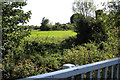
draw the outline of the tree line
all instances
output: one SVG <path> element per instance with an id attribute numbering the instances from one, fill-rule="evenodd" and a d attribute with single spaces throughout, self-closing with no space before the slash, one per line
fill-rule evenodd
<path id="1" fill-rule="evenodd" d="M 74 26 L 69 23 L 63 24 L 62 24 L 58 22 L 53 25 L 49 23 L 49 19 L 46 19 L 45 16 L 42 20 L 41 26 L 36 26 L 32 25 L 31 28 L 35 30 L 44 31 L 62 31 L 73 30 L 74 28 Z"/>

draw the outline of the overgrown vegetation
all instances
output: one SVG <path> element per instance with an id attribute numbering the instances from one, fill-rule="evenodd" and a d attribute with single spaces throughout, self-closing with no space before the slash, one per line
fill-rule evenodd
<path id="1" fill-rule="evenodd" d="M 63 36 L 62 38 L 52 37 L 46 36 L 48 37 L 43 37 L 43 34 L 41 33 L 36 36 L 33 34 L 37 33 L 35 31 L 31 33 L 32 35 L 30 36 L 30 31 L 29 27 L 21 26 L 17 26 L 18 23 L 25 23 L 30 17 L 31 12 L 24 13 L 21 9 L 23 8 L 21 7 L 26 5 L 25 1 L 20 3 L 18 2 L 5 2 L 7 3 L 3 3 L 3 22 L 2 20 L 3 26 L 2 24 L 3 30 L 2 28 L 3 34 L 2 33 L 3 41 L 2 40 L 3 47 L 3 52 L 2 50 L 3 58 L 2 64 L 3 66 L 3 80 L 11 80 L 35 75 L 54 71 L 61 69 L 63 64 L 72 63 L 70 64 L 81 65 L 96 62 L 103 60 L 114 58 L 120 56 L 119 51 L 120 47 L 119 46 L 119 38 L 120 24 L 119 26 L 120 20 L 119 21 L 120 15 L 120 11 L 118 7 L 120 7 L 115 3 L 109 3 L 109 8 L 110 10 L 108 14 L 103 13 L 105 12 L 97 11 L 97 18 L 95 19 L 89 16 L 86 16 L 82 14 L 78 13 L 74 14 L 71 18 L 71 25 L 75 27 L 75 29 L 74 29 L 78 36 L 71 36 L 73 34 L 71 32 L 70 34 L 71 37 L 67 37 L 61 33 L 57 34 Z M 64 34 L 66 33 L 65 31 Z"/>
<path id="2" fill-rule="evenodd" d="M 19 54 L 15 51 L 18 51 L 16 50 L 20 44 L 22 39 L 27 36 L 29 35 L 30 31 L 29 27 L 17 26 L 19 23 L 23 24 L 27 22 L 30 17 L 31 13 L 30 11 L 29 11 L 25 13 L 24 12 L 22 9 L 22 6 L 28 5 L 24 2 L 11 2 L 7 1 L 9 2 L 1 2 L 2 8 L 2 59 L 3 57 L 2 61 L 3 73 L 2 71 L 3 75 L 3 79 L 9 79 L 11 78 L 8 76 L 12 76 L 11 74 L 13 73 L 13 69 L 15 68 L 13 68 L 16 64 L 15 62 L 19 60 L 16 58 Z"/>

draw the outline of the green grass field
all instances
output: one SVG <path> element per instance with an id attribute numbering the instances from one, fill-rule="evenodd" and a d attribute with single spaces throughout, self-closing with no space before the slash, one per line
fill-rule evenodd
<path id="1" fill-rule="evenodd" d="M 31 33 L 30 37 L 24 38 L 27 40 L 32 41 L 36 40 L 34 41 L 44 41 L 57 43 L 62 41 L 70 37 L 75 36 L 76 36 L 77 33 L 76 33 L 72 31 L 39 31 L 35 30 L 37 31 L 33 30 L 35 31 L 31 31 Z"/>
<path id="2" fill-rule="evenodd" d="M 67 37 L 74 36 L 78 33 L 76 33 L 72 31 L 32 31 L 31 33 L 31 37 L 49 37 L 60 38 Z"/>

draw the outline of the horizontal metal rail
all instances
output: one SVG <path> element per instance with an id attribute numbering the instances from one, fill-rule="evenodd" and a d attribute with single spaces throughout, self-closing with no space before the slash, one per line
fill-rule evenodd
<path id="1" fill-rule="evenodd" d="M 117 65 L 117 79 L 119 79 L 119 71 L 120 57 L 116 58 L 103 61 L 93 63 L 84 65 L 71 68 L 59 70 L 59 71 L 52 72 L 44 74 L 42 74 L 34 76 L 28 77 L 21 79 L 18 80 L 37 80 L 41 79 L 39 80 L 52 79 L 50 80 L 54 79 L 54 80 L 66 78 L 81 74 L 82 74 L 81 77 L 83 77 L 83 73 L 85 73 L 90 72 L 90 76 L 92 79 L 92 72 L 91 71 L 99 70 L 98 71 L 97 75 L 98 73 L 98 78 L 100 78 L 100 69 L 106 68 L 105 69 L 105 77 L 107 77 L 107 67 L 112 66 L 111 71 L 112 69 L 111 73 L 112 72 L 111 78 L 113 78 L 113 65 Z"/>

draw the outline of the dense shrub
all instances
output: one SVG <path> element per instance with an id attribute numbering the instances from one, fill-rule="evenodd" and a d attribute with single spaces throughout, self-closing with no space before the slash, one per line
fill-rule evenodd
<path id="1" fill-rule="evenodd" d="M 40 41 L 36 42 L 37 41 L 25 41 L 24 44 L 24 50 L 27 50 L 23 53 L 28 54 L 35 54 L 37 51 L 37 53 L 42 55 L 43 56 L 48 54 L 49 53 L 50 54 L 56 52 L 56 49 L 58 49 L 57 44 L 53 43 L 44 42 Z"/>
<path id="2" fill-rule="evenodd" d="M 8 68 L 8 72 L 3 74 L 3 80 L 11 80 L 19 78 L 22 78 L 30 76 L 39 74 L 40 72 L 39 68 L 35 65 L 37 64 L 35 64 L 30 60 L 32 59 L 28 59 L 24 60 L 18 60 L 16 65 L 13 64 L 15 63 L 7 63 L 7 65 L 15 65 L 11 67 L 9 66 L 5 66 Z M 9 72 L 9 70 L 10 70 L 10 71 Z"/>
<path id="3" fill-rule="evenodd" d="M 62 46 L 54 43 L 46 42 L 41 40 L 37 40 L 37 39 L 32 41 L 26 40 L 24 41 L 25 43 L 21 45 L 22 49 L 25 50 L 21 54 L 25 53 L 24 54 L 22 58 L 18 58 L 22 60 L 24 56 L 24 60 L 26 60 L 30 59 L 37 67 L 37 71 L 34 70 L 34 74 L 33 75 L 45 73 L 54 71 L 62 69 L 62 65 L 65 64 L 69 63 L 77 65 L 81 65 L 91 63 L 100 61 L 117 57 L 117 54 L 120 54 L 117 52 L 117 48 L 113 49 L 113 46 L 108 44 L 107 42 L 102 42 L 98 44 L 97 44 L 94 42 L 92 42 L 80 45 L 71 44 L 66 45 Z M 18 73 L 20 73 L 19 71 L 18 69 Z M 24 77 L 26 76 L 22 76 L 20 77 Z M 22 65 L 25 66 L 25 64 Z M 72 47 L 67 47 L 70 46 Z M 18 66 L 20 65 L 15 65 Z M 71 38 L 69 39 L 71 40 Z M 67 42 L 69 41 L 65 41 Z M 102 45 L 102 49 L 101 47 Z"/>
<path id="4" fill-rule="evenodd" d="M 74 26 L 69 23 L 67 24 L 63 24 L 57 23 L 51 27 L 51 30 L 56 30 L 61 31 L 59 30 L 63 31 L 68 30 L 73 30 L 74 28 Z"/>
<path id="5" fill-rule="evenodd" d="M 13 79 L 22 78 L 39 74 L 46 73 L 62 69 L 62 65 L 65 64 L 72 63 L 70 64 L 81 65 L 96 62 L 100 61 L 117 57 L 117 54 L 119 54 L 117 50 L 114 45 L 114 49 L 113 50 L 113 45 L 110 45 L 106 42 L 102 42 L 98 44 L 99 43 L 92 42 L 80 45 L 76 45 L 73 43 L 66 45 L 60 44 L 62 45 L 51 42 L 49 42 L 42 40 L 37 39 L 33 40 L 28 40 L 26 39 L 22 42 L 24 43 L 20 45 L 16 52 L 18 53 L 18 54 L 16 62 L 18 63 L 12 65 L 11 63 L 16 63 L 14 62 L 9 63 L 9 58 L 7 62 L 8 67 L 7 65 L 6 70 L 10 72 L 11 72 L 11 75 L 9 75 L 9 73 L 4 74 L 7 76 L 6 79 Z M 66 40 L 66 44 L 67 44 L 68 40 L 69 42 L 75 41 L 70 38 L 70 40 L 68 39 Z M 11 65 L 13 66 L 8 66 Z M 16 75 L 18 74 L 19 76 Z M 102 45 L 102 49 L 101 47 Z M 71 47 L 68 47 L 69 46 Z"/>
<path id="6" fill-rule="evenodd" d="M 82 46 L 78 46 L 80 45 L 73 47 L 75 48 L 68 49 L 67 51 L 68 57 L 66 58 L 66 62 L 78 65 L 81 65 L 91 63 L 100 61 L 112 58 L 116 57 L 117 56 L 113 53 L 111 53 L 115 51 L 109 50 L 104 51 L 106 50 L 99 50 L 98 46 L 94 43 L 87 43 Z"/>
<path id="7" fill-rule="evenodd" d="M 5 1 L 7 2 L 3 1 L 5 2 L 1 2 L 2 10 L 1 9 L 2 13 L 2 21 L 1 19 L 2 26 L 1 31 L 2 29 L 2 48 L 1 46 L 2 53 L 1 52 L 0 54 L 2 54 L 2 72 L 3 79 L 14 79 L 13 74 L 12 76 L 14 66 L 16 61 L 18 60 L 17 58 L 18 54 L 16 50 L 20 44 L 22 39 L 25 37 L 30 35 L 30 30 L 29 26 L 18 26 L 18 24 L 23 24 L 27 23 L 27 20 L 28 22 L 31 14 L 31 11 L 29 11 L 25 13 L 22 9 L 23 5 L 24 6 L 28 4 L 25 2 L 15 2 Z"/>

